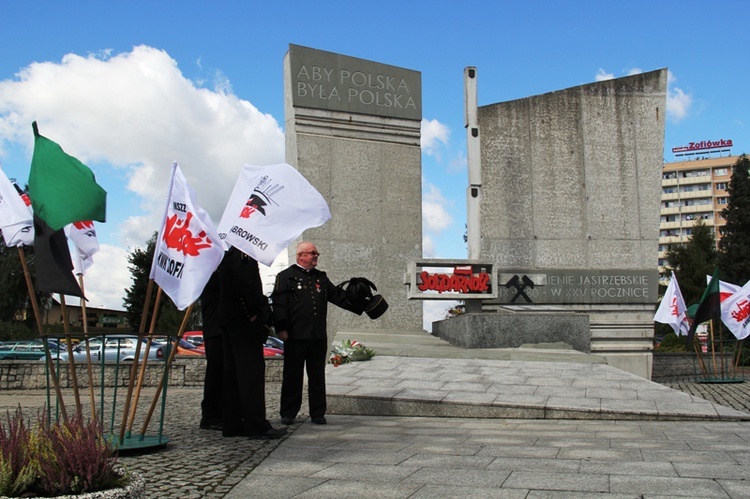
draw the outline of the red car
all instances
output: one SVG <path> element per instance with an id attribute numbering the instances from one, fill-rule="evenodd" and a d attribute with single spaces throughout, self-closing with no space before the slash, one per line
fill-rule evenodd
<path id="1" fill-rule="evenodd" d="M 277 343 L 273 343 L 270 341 L 264 345 L 264 358 L 283 358 L 283 348 L 279 348 Z M 198 346 L 203 346 L 203 331 L 189 331 L 184 333 L 183 334 L 183 339 L 192 344 Z M 275 340 L 277 339 L 269 336 L 269 340 Z M 283 342 L 278 341 L 283 345 Z"/>

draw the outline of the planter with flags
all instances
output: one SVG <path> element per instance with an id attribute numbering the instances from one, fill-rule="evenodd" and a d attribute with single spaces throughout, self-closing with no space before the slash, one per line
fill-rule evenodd
<path id="1" fill-rule="evenodd" d="M 688 332 L 687 340 L 688 344 L 692 343 L 694 335 L 698 325 L 711 319 L 721 317 L 719 276 L 719 270 L 716 268 L 706 290 L 704 292 L 700 301 L 690 328 Z"/>
<path id="2" fill-rule="evenodd" d="M 33 245 L 34 232 L 33 227 L 33 216 L 29 197 L 21 192 L 17 185 L 9 180 L 0 167 L 0 226 L 6 246 L 12 247 Z"/>
<path id="3" fill-rule="evenodd" d="M 244 165 L 225 210 L 218 228 L 220 237 L 228 244 L 234 246 L 263 264 L 270 266 L 275 258 L 297 237 L 305 230 L 322 225 L 331 218 L 330 210 L 324 198 L 299 172 L 288 164 L 283 163 L 278 165 L 260 166 Z"/>
<path id="4" fill-rule="evenodd" d="M 183 310 L 196 301 L 199 297 L 211 275 L 216 269 L 223 258 L 225 247 L 219 238 L 208 213 L 198 206 L 196 196 L 193 190 L 188 184 L 178 165 L 174 163 L 164 219 L 156 244 L 150 276 L 173 301 L 179 310 Z"/>
<path id="5" fill-rule="evenodd" d="M 735 335 L 738 340 L 742 340 L 750 335 L 750 280 L 743 287 L 729 297 L 721 301 L 721 317 L 723 322 L 731 332 Z"/>
<path id="6" fill-rule="evenodd" d="M 690 327 L 687 315 L 687 309 L 677 281 L 676 275 L 673 272 L 671 279 L 664 296 L 656 313 L 653 319 L 656 322 L 670 325 L 678 336 L 687 335 Z"/>

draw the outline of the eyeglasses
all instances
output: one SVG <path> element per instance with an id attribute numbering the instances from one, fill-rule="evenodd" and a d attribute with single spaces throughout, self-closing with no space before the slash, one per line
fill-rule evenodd
<path id="1" fill-rule="evenodd" d="M 307 251 L 303 252 L 300 252 L 299 255 L 309 254 L 313 256 L 320 256 L 320 253 L 316 251 Z"/>

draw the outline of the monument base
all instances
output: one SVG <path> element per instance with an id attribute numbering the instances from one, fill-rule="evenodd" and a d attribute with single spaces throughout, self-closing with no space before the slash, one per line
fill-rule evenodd
<path id="1" fill-rule="evenodd" d="M 467 313 L 441 321 L 433 322 L 433 335 L 445 340 L 454 345 L 469 349 L 482 348 L 518 348 L 525 344 L 553 343 L 562 342 L 581 352 L 591 353 L 591 335 L 588 315 L 562 311 L 557 311 L 553 314 L 546 312 L 528 312 L 518 313 L 506 311 L 495 313 Z"/>

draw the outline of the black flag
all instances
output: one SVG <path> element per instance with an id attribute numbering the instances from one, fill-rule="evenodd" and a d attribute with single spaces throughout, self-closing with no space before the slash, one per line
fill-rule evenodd
<path id="1" fill-rule="evenodd" d="M 73 274 L 73 266 L 64 229 L 54 231 L 40 218 L 34 215 L 34 226 L 35 230 L 34 245 L 36 272 L 36 282 L 38 290 L 80 297 L 84 297 L 81 289 Z"/>

